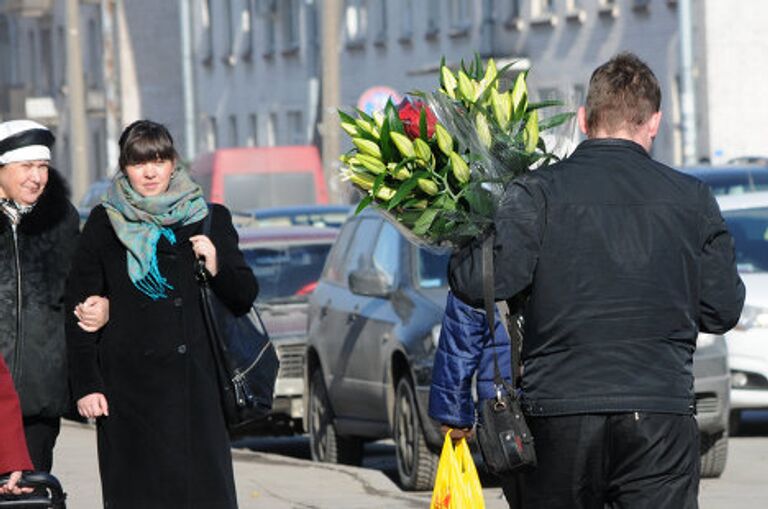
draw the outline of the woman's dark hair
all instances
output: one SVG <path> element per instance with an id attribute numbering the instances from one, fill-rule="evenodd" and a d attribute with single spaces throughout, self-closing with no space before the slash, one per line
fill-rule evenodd
<path id="1" fill-rule="evenodd" d="M 126 127 L 120 136 L 119 143 L 120 152 L 119 161 L 120 170 L 125 172 L 125 166 L 144 163 L 150 161 L 176 160 L 178 155 L 174 146 L 173 138 L 164 125 L 148 120 L 138 120 Z"/>

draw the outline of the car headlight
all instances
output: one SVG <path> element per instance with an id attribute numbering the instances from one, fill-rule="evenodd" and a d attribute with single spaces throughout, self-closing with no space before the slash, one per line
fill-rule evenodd
<path id="1" fill-rule="evenodd" d="M 436 349 L 438 345 L 441 332 L 441 324 L 437 324 L 432 327 L 430 335 L 431 336 L 432 344 Z"/>
<path id="2" fill-rule="evenodd" d="M 764 328 L 768 327 L 768 309 L 757 306 L 745 305 L 738 323 L 735 328 L 738 330 L 748 330 L 754 328 Z"/>

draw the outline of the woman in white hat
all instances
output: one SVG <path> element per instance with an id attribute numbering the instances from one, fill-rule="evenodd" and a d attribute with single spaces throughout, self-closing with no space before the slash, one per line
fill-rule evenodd
<path id="1" fill-rule="evenodd" d="M 51 471 L 52 451 L 59 432 L 59 418 L 69 410 L 70 400 L 67 381 L 63 299 L 65 282 L 78 235 L 79 217 L 69 200 L 66 185 L 61 176 L 49 166 L 54 136 L 46 127 L 29 120 L 15 120 L 0 123 L 0 353 L 7 364 L 20 399 L 25 433 L 30 456 L 36 470 Z M 107 321 L 108 303 L 104 298 L 93 296 L 86 301 L 76 310 L 82 328 L 99 329 Z"/>

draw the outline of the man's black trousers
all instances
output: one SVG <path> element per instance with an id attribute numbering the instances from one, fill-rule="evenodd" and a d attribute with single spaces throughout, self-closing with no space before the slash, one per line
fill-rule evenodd
<path id="1" fill-rule="evenodd" d="M 533 435 L 539 466 L 533 471 L 504 479 L 502 484 L 511 508 L 582 509 L 694 509 L 698 507 L 699 465 L 699 432 L 694 416 L 639 412 L 616 414 L 596 414 L 550 417 L 527 417 Z"/>

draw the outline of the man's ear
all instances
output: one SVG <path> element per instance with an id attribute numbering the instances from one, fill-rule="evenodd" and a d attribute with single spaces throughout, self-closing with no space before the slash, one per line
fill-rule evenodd
<path id="1" fill-rule="evenodd" d="M 649 131 L 648 132 L 651 139 L 655 138 L 659 130 L 662 117 L 662 113 L 663 112 L 659 111 L 653 114 L 652 114 L 648 121 L 648 127 Z"/>
<path id="2" fill-rule="evenodd" d="M 583 134 L 588 135 L 587 124 L 587 119 L 586 110 L 584 106 L 580 106 L 577 111 L 577 121 L 579 128 Z"/>

